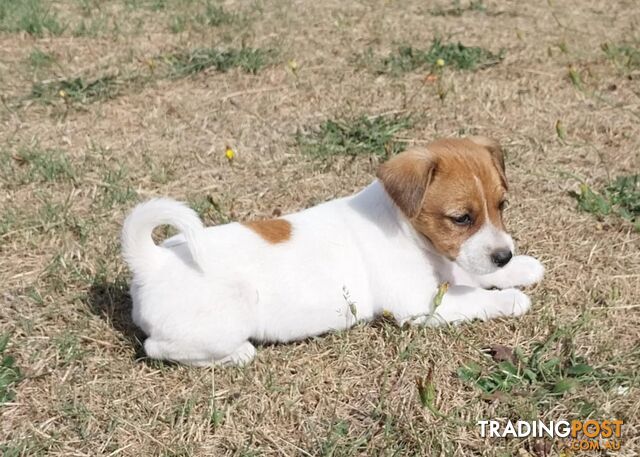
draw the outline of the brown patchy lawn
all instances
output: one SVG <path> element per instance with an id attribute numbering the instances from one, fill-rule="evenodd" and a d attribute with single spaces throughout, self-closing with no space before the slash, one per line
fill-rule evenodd
<path id="1" fill-rule="evenodd" d="M 480 438 L 476 419 L 625 419 L 621 456 L 638 456 L 640 404 L 640 233 L 631 222 L 615 214 L 600 216 L 581 211 L 571 192 L 602 191 L 616 177 L 638 174 L 640 167 L 640 10 L 634 1 L 475 2 L 375 1 L 256 1 L 116 0 L 0 1 L 0 334 L 10 338 L 0 360 L 0 448 L 5 455 L 120 455 L 349 456 L 354 455 L 531 456 L 558 455 L 561 442 Z M 532 289 L 533 311 L 522 319 L 436 329 L 396 327 L 385 321 L 294 344 L 261 347 L 254 363 L 244 368 L 197 369 L 145 360 L 137 332 L 128 321 L 127 271 L 119 256 L 119 231 L 126 212 L 137 202 L 158 194 L 188 200 L 210 224 L 262 217 L 292 211 L 356 191 L 372 180 L 378 163 L 398 145 L 427 142 L 436 137 L 468 134 L 494 136 L 505 146 L 511 188 L 507 222 L 521 251 L 539 257 L 548 269 L 544 282 Z M 358 119 L 388 119 L 392 133 L 378 143 L 365 135 L 355 156 L 352 142 L 340 150 L 332 136 L 307 137 L 332 120 L 343 123 L 351 142 Z M 483 350 L 496 344 L 518 349 L 512 377 Z M 429 54 L 434 38 L 491 52 L 462 50 L 462 56 Z M 432 370 L 435 400 L 422 405 L 416 383 Z M 496 394 L 485 382 L 490 375 L 503 382 Z M 365 134 L 388 127 L 364 123 Z M 231 163 L 224 155 L 227 145 L 237 154 Z M 534 379 L 524 377 L 524 366 L 533 367 Z M 308 155 L 309 140 L 321 145 Z"/>

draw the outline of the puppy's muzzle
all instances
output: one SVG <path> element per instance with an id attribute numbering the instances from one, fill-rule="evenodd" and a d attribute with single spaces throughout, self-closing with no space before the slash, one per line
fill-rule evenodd
<path id="1" fill-rule="evenodd" d="M 494 264 L 499 267 L 504 267 L 510 261 L 513 256 L 511 250 L 507 249 L 495 250 L 491 255 L 491 259 Z"/>

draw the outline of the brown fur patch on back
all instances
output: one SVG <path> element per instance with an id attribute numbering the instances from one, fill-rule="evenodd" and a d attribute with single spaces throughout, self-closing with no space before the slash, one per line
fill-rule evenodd
<path id="1" fill-rule="evenodd" d="M 267 220 L 263 220 L 244 222 L 242 224 L 256 233 L 266 241 L 273 244 L 282 243 L 290 239 L 292 230 L 292 226 L 289 221 L 282 219 L 269 219 Z"/>

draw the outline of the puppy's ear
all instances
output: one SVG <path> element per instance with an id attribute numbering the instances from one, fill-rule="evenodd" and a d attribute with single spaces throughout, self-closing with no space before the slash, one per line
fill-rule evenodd
<path id="1" fill-rule="evenodd" d="M 426 191 L 436 168 L 436 160 L 432 153 L 425 149 L 416 148 L 402 152 L 381 165 L 378 170 L 377 177 L 382 183 L 387 193 L 408 218 L 412 218 L 417 215 L 423 202 Z"/>
<path id="2" fill-rule="evenodd" d="M 499 172 L 502 183 L 507 190 L 508 188 L 508 184 L 506 176 L 506 172 L 503 151 L 500 145 L 496 140 L 482 136 L 472 136 L 467 138 L 474 143 L 487 149 L 491 155 L 495 166 Z"/>

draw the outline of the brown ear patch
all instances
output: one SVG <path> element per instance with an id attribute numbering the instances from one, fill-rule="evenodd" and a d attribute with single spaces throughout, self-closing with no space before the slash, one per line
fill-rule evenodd
<path id="1" fill-rule="evenodd" d="M 292 226 L 290 222 L 284 219 L 269 219 L 267 220 L 263 220 L 244 222 L 242 224 L 253 231 L 266 241 L 273 244 L 282 243 L 287 241 L 291 238 Z"/>
<path id="2" fill-rule="evenodd" d="M 381 165 L 378 171 L 377 176 L 392 199 L 408 218 L 413 218 L 419 212 L 428 186 L 436 166 L 435 161 L 428 150 L 415 148 L 402 152 Z"/>

